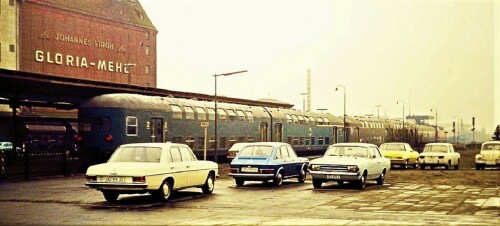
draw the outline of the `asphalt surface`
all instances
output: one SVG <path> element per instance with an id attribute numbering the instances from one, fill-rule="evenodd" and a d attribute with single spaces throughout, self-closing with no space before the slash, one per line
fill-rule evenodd
<path id="1" fill-rule="evenodd" d="M 84 186 L 84 176 L 78 176 L 45 178 L 19 182 L 0 182 L 0 224 L 5 225 L 431 225 L 500 225 L 500 186 L 433 185 L 410 183 L 398 183 L 379 186 L 370 181 L 363 192 L 348 184 L 338 185 L 334 182 L 326 184 L 320 189 L 314 189 L 309 177 L 305 184 L 300 184 L 295 179 L 286 180 L 281 188 L 259 182 L 248 182 L 242 187 L 236 187 L 232 179 L 225 177 L 216 181 L 216 187 L 214 193 L 210 195 L 201 194 L 201 189 L 190 189 L 176 193 L 171 200 L 165 203 L 158 202 L 147 195 L 121 195 L 116 203 L 107 203 L 100 192 Z"/>

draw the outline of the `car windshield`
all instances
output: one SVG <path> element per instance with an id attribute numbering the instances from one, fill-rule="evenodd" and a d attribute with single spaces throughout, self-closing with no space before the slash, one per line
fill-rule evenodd
<path id="1" fill-rule="evenodd" d="M 394 151 L 404 151 L 404 144 L 382 144 L 380 147 L 381 150 Z"/>
<path id="2" fill-rule="evenodd" d="M 108 162 L 142 162 L 159 163 L 162 151 L 162 149 L 158 147 L 119 147 L 112 155 Z"/>
<path id="3" fill-rule="evenodd" d="M 500 150 L 500 144 L 487 144 L 483 145 L 482 151 L 483 150 Z"/>
<path id="4" fill-rule="evenodd" d="M 426 145 L 423 151 L 424 152 L 438 152 L 447 153 L 448 151 L 448 147 L 444 145 L 428 145 L 427 147 Z"/>
<path id="5" fill-rule="evenodd" d="M 269 146 L 251 145 L 252 146 L 248 146 L 242 149 L 239 156 L 246 157 L 267 157 L 271 155 L 273 148 L 274 147 Z"/>
<path id="6" fill-rule="evenodd" d="M 366 147 L 352 146 L 334 146 L 332 147 L 331 147 L 326 151 L 325 156 L 341 156 L 360 157 L 367 158 L 368 156 L 368 150 Z"/>

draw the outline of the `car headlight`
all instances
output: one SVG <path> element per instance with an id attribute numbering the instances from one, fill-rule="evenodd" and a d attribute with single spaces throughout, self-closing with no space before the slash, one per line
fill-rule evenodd
<path id="1" fill-rule="evenodd" d="M 319 171 L 320 169 L 320 165 L 310 165 L 309 168 L 309 170 L 314 171 Z"/>
<path id="2" fill-rule="evenodd" d="M 358 172 L 359 170 L 358 166 L 348 166 L 347 169 L 348 172 Z"/>

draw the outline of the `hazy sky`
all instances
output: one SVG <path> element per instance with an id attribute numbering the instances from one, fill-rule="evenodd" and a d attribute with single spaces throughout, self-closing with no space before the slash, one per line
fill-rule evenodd
<path id="1" fill-rule="evenodd" d="M 429 109 L 434 108 L 438 109 L 438 124 L 448 124 L 459 118 L 470 125 L 472 116 L 476 116 L 476 128 L 480 129 L 485 127 L 488 133 L 500 122 L 499 98 L 500 78 L 498 71 L 499 47 L 499 6 L 492 0 L 472 0 L 468 1 L 430 0 L 355 1 L 351 0 L 191 0 L 140 0 L 142 5 L 159 32 L 157 42 L 157 64 L 158 88 L 214 95 L 214 74 L 245 70 L 249 72 L 218 79 L 218 95 L 249 99 L 272 98 L 294 104 L 296 109 L 302 109 L 304 96 L 299 94 L 306 92 L 307 69 L 311 69 L 312 109 L 327 108 L 329 112 L 339 116 L 343 114 L 343 90 L 335 92 L 336 85 L 340 84 L 346 87 L 348 115 L 378 114 L 375 105 L 380 105 L 380 116 L 402 117 L 403 106 L 396 101 L 404 100 L 405 114 L 436 114 Z"/>

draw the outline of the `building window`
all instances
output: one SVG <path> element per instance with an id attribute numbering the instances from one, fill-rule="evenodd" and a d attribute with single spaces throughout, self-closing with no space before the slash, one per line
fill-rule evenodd
<path id="1" fill-rule="evenodd" d="M 150 54 L 150 50 L 149 46 L 146 46 L 145 48 L 145 52 L 146 56 L 149 56 Z"/>
<path id="2" fill-rule="evenodd" d="M 145 72 L 148 76 L 150 73 L 150 67 L 151 66 L 147 65 L 145 67 Z"/>
<path id="3" fill-rule="evenodd" d="M 10 52 L 15 52 L 15 46 L 13 45 L 9 45 L 9 48 Z"/>
<path id="4" fill-rule="evenodd" d="M 150 31 L 146 31 L 146 34 L 145 39 L 148 40 L 150 39 Z"/>

